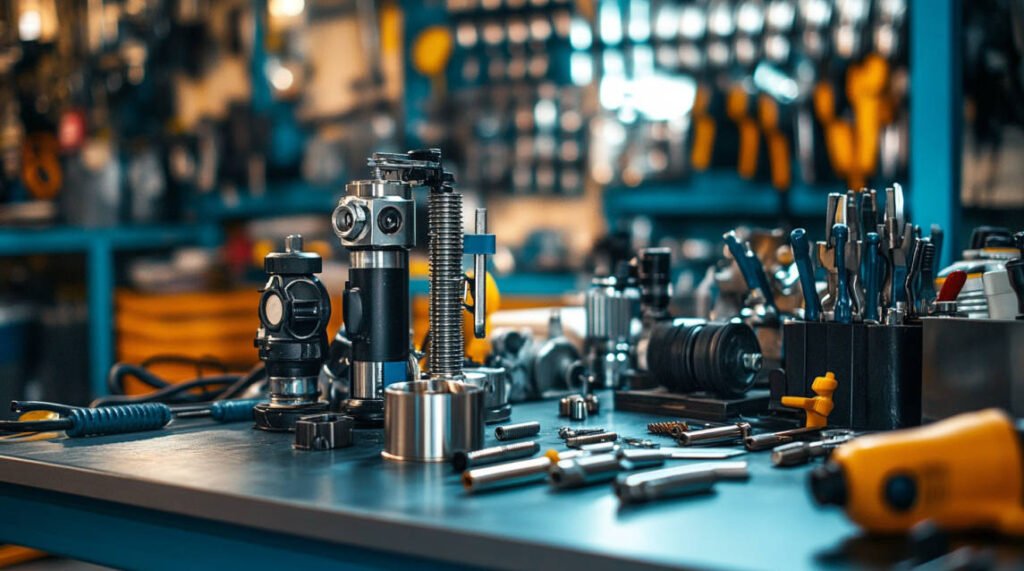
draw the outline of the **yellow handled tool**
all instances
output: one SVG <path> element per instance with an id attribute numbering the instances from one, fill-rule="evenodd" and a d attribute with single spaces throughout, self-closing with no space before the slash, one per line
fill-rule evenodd
<path id="1" fill-rule="evenodd" d="M 871 533 L 904 533 L 920 522 L 930 520 L 944 530 L 991 530 L 1024 537 L 1024 426 L 996 408 L 983 411 L 963 414 L 927 426 L 860 437 L 838 448 L 827 463 L 811 473 L 810 486 L 817 503 L 842 507 L 853 521 Z"/>

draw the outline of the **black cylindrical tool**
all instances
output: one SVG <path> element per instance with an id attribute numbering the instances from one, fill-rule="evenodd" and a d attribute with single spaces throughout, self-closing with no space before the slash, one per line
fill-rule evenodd
<path id="1" fill-rule="evenodd" d="M 320 400 L 318 381 L 319 370 L 326 356 L 328 347 L 326 329 L 331 313 L 330 299 L 325 287 L 315 275 L 322 270 L 322 258 L 316 253 L 303 251 L 302 236 L 290 234 L 287 238 L 285 251 L 269 253 L 265 259 L 265 270 L 269 277 L 262 291 L 259 306 L 260 325 L 254 343 L 259 350 L 260 359 L 265 363 L 270 391 L 270 402 L 257 404 L 254 408 L 256 427 L 265 430 L 293 430 L 296 420 L 301 416 L 320 412 L 326 409 L 326 402 Z"/>
<path id="2" fill-rule="evenodd" d="M 651 376 L 660 380 L 661 384 L 673 392 L 687 393 L 701 391 L 729 398 L 741 396 L 751 388 L 761 367 L 763 359 L 759 343 L 755 334 L 749 326 L 739 323 L 719 323 L 700 320 L 679 320 L 671 323 L 667 322 L 655 324 L 652 328 L 646 350 L 646 366 Z"/>
<path id="3" fill-rule="evenodd" d="M 343 310 L 346 334 L 351 341 L 350 396 L 343 411 L 362 425 L 381 425 L 384 417 L 383 390 L 390 384 L 409 380 L 410 317 L 408 252 L 415 244 L 415 223 L 412 185 L 404 174 L 407 167 L 403 157 L 375 154 L 369 163 L 375 170 L 373 179 L 350 182 L 346 187 L 347 195 L 340 200 L 332 216 L 333 227 L 343 246 L 350 251 L 350 269 L 343 296 Z"/>

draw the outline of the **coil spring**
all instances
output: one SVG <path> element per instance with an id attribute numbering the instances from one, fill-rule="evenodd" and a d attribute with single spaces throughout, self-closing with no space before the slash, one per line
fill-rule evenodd
<path id="1" fill-rule="evenodd" d="M 688 424 L 682 421 L 664 421 L 660 422 L 648 423 L 647 428 L 648 432 L 652 434 L 664 435 L 668 436 L 672 435 L 674 430 L 680 430 L 685 431 L 689 430 Z"/>
<path id="2" fill-rule="evenodd" d="M 65 432 L 70 437 L 78 437 L 126 433 L 159 429 L 168 424 L 172 418 L 172 411 L 167 405 L 160 403 L 135 403 L 94 408 L 76 408 L 68 412 L 67 416 L 73 421 L 73 426 Z"/>
<path id="3" fill-rule="evenodd" d="M 463 243 L 462 212 L 462 196 L 447 186 L 440 192 L 431 192 L 428 203 L 429 239 L 429 325 L 430 329 L 429 370 L 431 378 L 437 380 L 461 380 L 464 355 L 463 322 L 462 318 L 464 289 L 464 277 L 462 269 Z"/>

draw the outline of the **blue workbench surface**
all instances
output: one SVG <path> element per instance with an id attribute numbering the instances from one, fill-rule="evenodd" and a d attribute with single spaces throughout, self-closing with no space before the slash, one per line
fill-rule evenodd
<path id="1" fill-rule="evenodd" d="M 753 477 L 747 482 L 719 482 L 716 493 L 622 509 L 608 484 L 556 494 L 543 484 L 468 497 L 448 465 L 394 464 L 380 459 L 381 431 L 360 431 L 356 447 L 328 452 L 293 451 L 290 435 L 259 432 L 242 425 L 222 426 L 198 423 L 151 434 L 1 445 L 0 455 L 0 541 L 13 541 L 121 567 L 180 567 L 197 563 L 181 558 L 203 552 L 205 567 L 223 559 L 225 549 L 235 550 L 225 564 L 234 569 L 247 561 L 303 554 L 291 562 L 323 565 L 327 562 L 376 565 L 451 562 L 483 567 L 620 569 L 671 566 L 694 568 L 789 569 L 851 566 L 846 554 L 862 540 L 839 512 L 816 509 L 805 487 L 806 469 L 782 470 L 770 468 L 767 453 L 747 454 Z M 554 401 L 515 406 L 513 421 L 541 420 L 543 446 L 559 445 Z M 644 436 L 647 416 L 608 410 L 584 423 L 614 429 L 624 436 Z"/>

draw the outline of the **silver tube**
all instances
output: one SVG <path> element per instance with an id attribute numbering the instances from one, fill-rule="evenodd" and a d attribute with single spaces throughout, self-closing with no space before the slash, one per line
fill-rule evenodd
<path id="1" fill-rule="evenodd" d="M 719 479 L 746 479 L 749 475 L 747 462 L 708 462 L 683 466 L 679 466 L 619 476 L 615 484 L 615 490 L 622 503 L 635 503 L 708 492 Z"/>
<path id="2" fill-rule="evenodd" d="M 539 434 L 541 427 L 540 423 L 536 421 L 527 422 L 505 425 L 496 427 L 494 433 L 495 437 L 500 441 L 504 441 L 530 437 Z"/>
<path id="3" fill-rule="evenodd" d="M 469 468 L 532 456 L 540 450 L 539 444 L 534 441 L 528 441 L 470 451 L 458 451 L 453 455 L 452 462 L 454 469 L 459 472 L 463 472 Z"/>
<path id="4" fill-rule="evenodd" d="M 474 321 L 474 334 L 476 338 L 484 338 L 486 334 L 486 256 L 482 254 L 474 254 L 474 291 L 473 295 L 474 309 L 473 313 Z M 477 208 L 475 214 L 476 233 L 480 235 L 487 234 L 487 208 Z"/>
<path id="5" fill-rule="evenodd" d="M 471 469 L 464 472 L 462 476 L 462 483 L 467 492 L 474 493 L 495 489 L 533 483 L 542 482 L 547 476 L 549 468 L 555 460 L 572 458 L 581 455 L 581 452 L 575 451 L 560 453 L 549 451 L 546 455 L 536 458 L 521 460 Z"/>
<path id="6" fill-rule="evenodd" d="M 570 459 L 563 459 L 551 466 L 549 474 L 549 482 L 554 489 L 568 489 L 582 487 L 587 485 L 609 481 L 615 478 L 620 470 L 619 458 L 613 453 L 586 456 Z"/>
<path id="7" fill-rule="evenodd" d="M 677 437 L 678 442 L 684 446 L 688 446 L 700 443 L 728 440 L 744 439 L 749 435 L 751 428 L 751 424 L 742 422 L 730 425 L 680 433 Z"/>
<path id="8" fill-rule="evenodd" d="M 565 439 L 566 445 L 571 448 L 579 448 L 585 445 L 611 441 L 612 442 L 616 441 L 618 437 L 617 433 L 613 432 L 600 432 L 602 433 L 591 434 L 587 434 L 576 436 L 571 436 Z"/>

